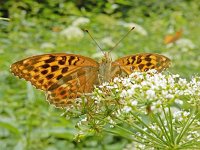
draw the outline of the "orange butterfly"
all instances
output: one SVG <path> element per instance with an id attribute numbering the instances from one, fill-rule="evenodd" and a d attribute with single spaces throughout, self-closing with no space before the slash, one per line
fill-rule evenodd
<path id="1" fill-rule="evenodd" d="M 58 53 L 60 54 L 48 54 L 33 56 L 17 62 L 11 65 L 11 72 L 15 75 L 28 81 L 37 88 L 42 90 L 46 92 L 48 101 L 53 104 L 57 107 L 64 107 L 70 104 L 73 104 L 73 99 L 80 97 L 84 93 L 89 93 L 93 90 L 93 86 L 103 82 L 108 81 L 119 75 L 128 75 L 135 71 L 146 71 L 150 69 L 156 69 L 159 73 L 164 69 L 169 67 L 170 59 L 162 55 L 157 54 L 145 53 L 133 55 L 128 56 L 120 58 L 113 62 L 112 61 L 109 56 L 109 53 L 105 53 L 101 63 L 99 63 L 92 59 L 84 56 L 72 54 Z"/>
<path id="2" fill-rule="evenodd" d="M 182 29 L 178 31 L 173 35 L 167 35 L 164 39 L 164 44 L 167 44 L 172 43 L 178 40 L 178 38 L 179 40 L 182 35 L 182 31 L 183 33 Z"/>
<path id="3" fill-rule="evenodd" d="M 91 93 L 94 88 L 94 85 L 98 85 L 104 82 L 112 80 L 114 77 L 128 75 L 135 71 L 146 71 L 150 69 L 155 69 L 159 72 L 169 67 L 170 63 L 170 59 L 162 55 L 157 54 L 145 53 L 133 55 L 128 56 L 120 58 L 115 61 L 112 61 L 110 55 L 111 50 L 108 52 L 103 52 L 104 56 L 101 62 L 99 63 L 92 59 L 84 56 L 72 54 L 59 53 L 55 54 L 49 54 L 39 55 L 27 58 L 17 62 L 11 65 L 11 72 L 15 75 L 28 81 L 37 88 L 42 90 L 46 92 L 48 101 L 58 107 L 64 108 L 65 107 L 74 104 L 74 100 L 82 95 L 87 93 Z"/>

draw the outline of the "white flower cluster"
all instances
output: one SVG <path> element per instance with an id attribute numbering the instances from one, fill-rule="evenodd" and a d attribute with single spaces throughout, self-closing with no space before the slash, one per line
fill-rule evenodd
<path id="1" fill-rule="evenodd" d="M 167 73 L 157 73 L 156 70 L 150 70 L 146 72 L 134 72 L 128 77 L 116 77 L 110 82 L 106 82 L 95 88 L 94 92 L 90 95 L 88 95 L 86 103 L 77 107 L 77 110 L 69 109 L 67 115 L 71 112 L 83 112 L 80 117 L 81 118 L 77 125 L 80 129 L 84 129 L 85 125 L 89 128 L 96 129 L 98 130 L 109 124 L 109 128 L 117 127 L 124 128 L 127 124 L 127 128 L 123 132 L 127 131 L 127 133 L 133 141 L 133 143 L 128 145 L 125 149 L 162 149 L 166 146 L 165 144 L 171 145 L 170 141 L 181 141 L 177 144 L 183 145 L 189 142 L 196 146 L 195 141 L 199 141 L 200 137 L 200 133 L 198 130 L 200 123 L 199 115 L 197 113 L 199 109 L 200 99 L 200 77 L 194 77 L 189 81 L 177 75 Z M 155 144 L 161 142 L 161 144 L 157 145 Z"/>
<path id="2" fill-rule="evenodd" d="M 61 32 L 60 34 L 66 38 L 70 40 L 73 39 L 80 39 L 84 37 L 84 32 L 78 27 L 74 26 L 70 26 L 68 27 L 62 31 Z"/>
<path id="3" fill-rule="evenodd" d="M 150 106 L 151 111 L 161 111 L 161 105 L 167 105 L 173 103 L 177 105 L 183 105 L 183 103 L 187 103 L 191 104 L 196 105 L 200 104 L 200 77 L 195 77 L 189 82 L 185 79 L 179 77 L 179 75 L 167 74 L 158 73 L 157 74 L 155 70 L 151 70 L 147 72 L 135 72 L 128 77 L 124 78 L 117 77 L 110 83 L 103 83 L 96 92 L 100 92 L 98 96 L 103 94 L 108 96 L 117 95 L 119 96 L 119 102 L 124 106 L 122 112 L 128 113 L 137 107 L 143 108 L 141 106 Z"/>
<path id="4" fill-rule="evenodd" d="M 101 42 L 104 46 L 113 47 L 115 44 L 113 41 L 112 37 L 108 36 L 110 37 L 104 37 L 101 41 Z"/>
<path id="5" fill-rule="evenodd" d="M 123 22 L 125 21 L 121 21 L 120 20 L 119 25 L 122 25 L 124 27 L 132 29 L 130 28 L 135 27 L 135 29 L 134 30 L 138 33 L 144 36 L 147 36 L 149 34 L 147 32 L 142 26 L 132 22 L 131 23 Z"/>
<path id="6" fill-rule="evenodd" d="M 73 21 L 72 25 L 75 26 L 79 26 L 88 24 L 90 21 L 88 18 L 82 17 L 81 17 L 77 18 L 77 19 Z"/>
<path id="7" fill-rule="evenodd" d="M 174 48 L 172 49 L 176 48 L 180 54 L 180 50 L 182 52 L 189 52 L 187 51 L 192 50 L 196 48 L 196 46 L 190 39 L 184 38 L 182 38 L 178 40 L 174 43 L 170 43 L 165 46 L 169 49 L 170 49 Z"/>
<path id="8" fill-rule="evenodd" d="M 84 36 L 84 32 L 78 27 L 89 23 L 91 21 L 87 18 L 81 17 L 73 21 L 72 25 L 71 25 L 63 30 L 61 31 L 61 35 L 70 40 L 73 39 L 82 39 Z"/>
<path id="9" fill-rule="evenodd" d="M 42 49 L 54 49 L 56 47 L 53 43 L 45 42 L 46 43 L 42 43 L 40 47 Z"/>

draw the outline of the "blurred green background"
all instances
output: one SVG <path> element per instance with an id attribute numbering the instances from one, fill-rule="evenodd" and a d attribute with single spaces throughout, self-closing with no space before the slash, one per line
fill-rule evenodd
<path id="1" fill-rule="evenodd" d="M 160 53 L 169 57 L 172 61 L 172 65 L 169 71 L 176 74 L 180 74 L 182 77 L 189 78 L 194 75 L 198 75 L 200 71 L 200 21 L 200 9 L 199 0 L 172 0 L 158 1 L 154 0 L 150 1 L 138 0 L 107 0 L 103 1 L 85 0 L 60 0 L 56 1 L 46 0 L 20 0 L 1 0 L 0 3 L 0 99 L 0 150 L 34 150 L 39 149 L 43 150 L 90 149 L 107 149 L 112 150 L 123 149 L 129 141 L 120 137 L 104 133 L 100 135 L 89 134 L 82 139 L 79 143 L 74 140 L 74 135 L 79 132 L 75 127 L 76 119 L 67 119 L 61 115 L 65 110 L 60 110 L 48 105 L 43 92 L 35 89 L 28 83 L 13 76 L 9 70 L 10 65 L 16 61 L 29 56 L 46 53 L 59 52 L 79 54 L 86 56 L 93 57 L 99 56 L 99 52 L 98 48 L 87 34 L 82 31 L 87 28 L 105 51 L 111 48 L 127 32 L 134 26 L 137 28 L 126 38 L 119 45 L 112 53 L 116 57 L 143 52 L 156 53 Z M 165 36 L 174 35 L 182 29 L 182 35 L 172 42 L 168 44 L 164 44 Z"/>

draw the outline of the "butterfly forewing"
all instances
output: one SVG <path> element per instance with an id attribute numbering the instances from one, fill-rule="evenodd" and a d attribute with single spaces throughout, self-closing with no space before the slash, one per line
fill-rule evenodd
<path id="1" fill-rule="evenodd" d="M 11 71 L 17 76 L 31 82 L 36 88 L 46 91 L 52 95 L 47 97 L 51 98 L 50 102 L 54 103 L 60 106 L 59 102 L 55 100 L 55 94 L 57 99 L 57 100 L 66 97 L 60 103 L 65 103 L 66 98 L 75 98 L 79 96 L 82 92 L 89 92 L 89 89 L 83 87 L 87 87 L 88 84 L 93 84 L 97 78 L 96 76 L 99 65 L 97 62 L 90 58 L 79 55 L 69 54 L 44 54 L 46 55 L 41 55 L 30 57 L 26 59 L 17 62 L 11 65 Z M 88 76 L 92 76 L 90 81 L 88 83 Z M 64 94 L 64 91 L 69 94 Z M 81 86 L 77 85 L 81 84 Z M 58 94 L 60 91 L 60 95 Z"/>
<path id="2" fill-rule="evenodd" d="M 112 63 L 113 68 L 119 67 L 118 73 L 119 71 L 119 74 L 125 72 L 126 74 L 130 74 L 134 71 L 143 71 L 141 72 L 147 71 L 150 69 L 154 69 L 160 72 L 165 69 L 169 67 L 170 63 L 170 59 L 162 55 L 156 54 L 146 53 L 142 53 L 144 54 L 140 54 L 132 55 L 120 58 Z"/>

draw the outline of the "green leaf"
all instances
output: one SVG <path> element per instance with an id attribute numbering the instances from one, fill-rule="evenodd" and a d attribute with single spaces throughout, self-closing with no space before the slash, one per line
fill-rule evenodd
<path id="1" fill-rule="evenodd" d="M 18 129 L 16 127 L 9 123 L 0 121 L 0 127 L 2 127 L 8 130 L 14 134 L 16 135 L 20 135 L 20 133 Z"/>

